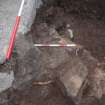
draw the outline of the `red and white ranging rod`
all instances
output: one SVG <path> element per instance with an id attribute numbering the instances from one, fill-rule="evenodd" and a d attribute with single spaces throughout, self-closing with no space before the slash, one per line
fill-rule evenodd
<path id="1" fill-rule="evenodd" d="M 11 56 L 14 46 L 16 36 L 18 28 L 19 28 L 20 21 L 23 8 L 25 1 L 26 0 L 22 0 L 20 8 L 18 13 L 18 17 L 17 15 L 16 18 L 15 24 L 11 33 L 10 41 L 9 46 L 6 57 L 6 60 L 9 60 Z"/>
<path id="2" fill-rule="evenodd" d="M 34 44 L 35 47 L 76 47 L 78 45 L 74 44 Z"/>

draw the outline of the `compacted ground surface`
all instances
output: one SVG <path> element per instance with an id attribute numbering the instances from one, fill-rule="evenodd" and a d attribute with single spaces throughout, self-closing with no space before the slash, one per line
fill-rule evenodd
<path id="1" fill-rule="evenodd" d="M 93 57 L 98 60 L 98 65 L 103 67 L 102 68 L 104 69 L 105 61 L 105 19 L 104 12 L 105 14 L 104 8 L 105 10 L 104 4 L 104 0 L 102 2 L 98 0 L 74 0 L 55 0 L 53 3 L 53 0 L 47 4 L 45 0 L 45 4 L 39 9 L 38 9 L 36 18 L 34 23 L 33 24 L 31 32 L 32 34 L 34 44 L 35 43 L 49 43 L 55 42 L 55 43 L 60 39 L 52 41 L 51 36 L 51 38 L 46 36 L 48 30 L 49 31 L 54 32 L 48 29 L 55 29 L 56 31 L 59 35 L 67 40 L 74 42 L 78 45 L 79 45 L 83 46 L 86 50 L 90 52 Z M 32 86 L 20 91 L 16 90 L 13 90 L 9 97 L 10 98 L 9 105 L 75 105 L 73 101 L 70 97 L 65 96 L 62 91 L 56 83 L 56 80 L 52 80 L 53 82 L 42 83 L 34 84 L 32 82 Z M 89 92 L 88 88 L 86 88 L 83 96 L 85 97 L 84 100 L 80 100 L 82 101 L 78 103 L 81 105 L 104 105 L 105 103 L 105 98 L 104 96 L 99 99 L 89 96 L 91 97 L 89 97 L 85 95 Z M 68 33 L 68 28 L 72 30 L 73 34 L 73 37 L 71 37 L 69 31 Z M 46 48 L 45 48 L 40 49 L 44 52 Z M 48 51 L 48 47 L 47 49 L 46 53 Z M 92 65 L 89 62 L 90 66 Z M 42 32 L 44 31 L 45 33 Z M 42 35 L 44 36 L 39 36 Z M 50 55 L 45 55 L 48 56 Z M 92 73 L 91 76 L 93 75 Z"/>

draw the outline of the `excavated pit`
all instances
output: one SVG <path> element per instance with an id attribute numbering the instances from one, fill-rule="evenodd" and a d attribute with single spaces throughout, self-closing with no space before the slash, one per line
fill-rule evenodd
<path id="1" fill-rule="evenodd" d="M 104 5 L 104 0 L 100 2 L 101 1 L 96 0 L 96 1 L 92 0 L 94 1 L 87 0 L 89 1 L 83 0 L 79 1 L 67 0 L 66 1 L 62 0 L 56 0 L 55 2 L 51 1 L 51 3 L 48 3 L 44 6 L 41 7 L 37 13 L 37 15 L 34 23 L 32 28 L 33 38 L 34 43 L 48 44 L 57 43 L 59 42 L 60 38 L 64 40 L 64 44 L 66 40 L 66 45 L 70 41 L 74 42 L 75 43 L 79 46 L 79 45 L 83 47 L 82 48 L 83 52 L 82 53 L 81 48 L 74 49 L 74 52 L 70 51 L 71 57 L 76 56 L 75 53 L 75 50 L 78 57 L 79 55 L 79 59 L 81 59 L 83 63 L 88 68 L 86 76 L 81 86 L 82 89 L 80 89 L 77 96 L 76 95 L 77 104 L 84 105 L 100 105 L 100 101 L 102 105 L 105 104 L 99 100 L 104 94 L 104 85 L 102 86 L 100 85 L 103 84 L 100 80 L 105 81 L 101 78 L 104 78 L 104 74 L 105 60 L 105 53 L 104 55 L 105 49 L 105 42 L 104 44 L 105 38 L 105 32 L 104 28 L 105 26 Z M 74 94 L 72 94 L 72 89 L 69 84 L 72 82 L 64 83 L 67 82 L 65 78 L 68 79 L 66 73 L 68 74 L 69 72 L 66 72 L 67 70 L 68 65 L 73 65 L 68 68 L 71 68 L 71 72 L 75 72 L 75 68 L 72 70 L 72 66 L 74 66 L 77 65 L 76 69 L 80 67 L 81 66 L 78 66 L 78 60 L 73 64 L 73 63 L 76 59 L 77 58 L 72 58 L 69 62 L 69 64 L 63 63 L 63 66 L 57 68 L 56 71 L 64 73 L 64 81 L 61 78 L 61 80 L 66 88 L 67 94 L 66 94 L 67 96 L 70 92 L 70 96 L 74 95 L 75 94 L 75 90 L 73 90 Z M 53 55 L 54 49 L 55 48 L 51 48 L 41 47 L 43 48 L 38 48 L 46 55 L 46 52 L 50 53 L 50 54 L 46 56 L 49 56 Z M 68 25 L 70 30 L 71 29 L 73 33 L 73 38 L 70 37 L 70 33 L 68 31 Z M 84 70 L 80 70 L 85 74 Z M 85 52 L 86 49 L 87 53 L 88 54 L 83 53 Z M 64 71 L 61 70 L 64 66 Z M 75 74 L 71 74 L 75 77 Z M 59 38 L 57 35 L 61 36 Z M 67 49 L 69 49 L 70 50 L 71 49 L 67 47 Z M 100 93 L 103 92 L 103 95 Z M 61 49 L 65 49 L 65 47 Z M 57 59 L 55 62 L 57 63 Z M 102 73 L 102 75 L 99 74 Z M 88 81 L 88 83 L 85 82 Z M 53 32 L 56 31 L 55 33 Z M 57 48 L 60 49 L 62 48 Z M 60 55 L 59 51 L 58 52 Z M 78 84 L 79 80 L 77 83 Z"/>
<path id="2" fill-rule="evenodd" d="M 104 105 L 105 103 L 105 49 L 105 45 L 104 41 L 105 33 L 104 26 L 105 28 L 105 19 L 104 12 L 105 14 L 104 0 L 101 1 L 97 0 L 57 0 L 43 0 L 44 4 L 37 10 L 37 14 L 34 23 L 33 23 L 31 31 L 25 35 L 25 39 L 32 43 L 32 45 L 23 57 L 24 58 L 18 58 L 18 54 L 16 54 L 12 57 L 16 59 L 15 64 L 16 67 L 14 68 L 15 78 L 13 85 L 13 87 L 8 90 L 1 95 L 3 98 L 2 102 L 2 105 Z M 78 46 L 74 47 L 33 47 L 33 44 L 59 44 L 59 42 L 63 42 L 65 44 L 70 44 L 74 43 Z M 70 29 L 73 33 L 73 37 L 71 37 Z M 32 37 L 32 40 L 29 38 Z M 14 62 L 9 62 L 12 63 Z"/>

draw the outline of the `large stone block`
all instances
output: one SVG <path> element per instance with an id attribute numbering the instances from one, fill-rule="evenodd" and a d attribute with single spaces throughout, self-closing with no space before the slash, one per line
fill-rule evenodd
<path id="1" fill-rule="evenodd" d="M 36 11 L 40 6 L 42 4 L 41 0 L 26 0 L 25 3 L 22 15 L 22 16 L 21 20 L 22 18 L 21 22 L 20 27 L 18 31 L 19 32 L 23 33 L 22 34 L 26 33 L 30 30 L 32 23 L 33 25 L 33 20 L 34 20 L 36 15 Z"/>
<path id="2" fill-rule="evenodd" d="M 61 75 L 60 79 L 64 86 L 66 90 L 68 96 L 73 96 L 71 97 L 76 98 L 77 97 L 84 82 L 85 81 L 88 74 L 88 69 L 87 68 L 83 63 L 78 57 L 73 57 L 70 62 L 66 67 L 66 68 L 65 72 Z M 63 69 L 65 69 L 64 67 Z"/>

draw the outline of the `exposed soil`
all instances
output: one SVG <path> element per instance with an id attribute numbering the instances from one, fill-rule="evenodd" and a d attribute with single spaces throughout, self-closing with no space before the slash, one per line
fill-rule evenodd
<path id="1" fill-rule="evenodd" d="M 99 62 L 99 64 L 103 66 L 105 62 L 105 42 L 104 44 L 105 38 L 105 29 L 104 31 L 105 26 L 105 22 L 104 20 L 105 16 L 103 15 L 105 11 L 104 10 L 103 2 L 95 1 L 88 1 L 84 0 L 79 1 L 67 0 L 66 1 L 62 0 L 59 0 L 54 3 L 50 4 L 47 4 L 47 6 L 41 8 L 37 14 L 37 16 L 34 25 L 33 32 L 34 32 L 36 36 L 33 36 L 33 39 L 35 43 L 45 43 L 43 38 L 41 41 L 40 35 L 34 31 L 38 24 L 43 23 L 48 23 L 46 24 L 50 27 L 54 27 L 61 36 L 73 41 L 74 42 L 81 45 L 91 53 L 93 57 L 97 59 Z M 100 102 L 96 99 L 92 98 L 88 97 L 90 98 L 83 99 L 80 103 L 82 105 L 100 105 Z M 74 30 L 73 31 L 74 37 L 71 39 L 67 33 L 67 25 L 69 25 L 70 29 Z M 105 103 L 101 102 L 102 105 L 105 105 L 103 104 Z M 52 42 L 47 42 L 47 43 L 51 43 Z M 88 103 L 87 101 L 88 99 Z"/>
<path id="2" fill-rule="evenodd" d="M 105 60 L 104 55 L 105 57 L 104 51 L 105 53 L 105 46 L 104 42 L 105 38 L 105 33 L 104 29 L 105 25 L 105 22 L 104 17 L 105 19 L 104 12 L 104 1 L 99 2 L 98 0 L 92 0 L 94 1 L 86 0 L 77 1 L 67 0 L 66 1 L 60 0 L 59 2 L 59 0 L 54 3 L 51 4 L 54 4 L 47 7 L 44 9 L 40 9 L 39 15 L 37 15 L 37 20 L 36 18 L 35 24 L 40 21 L 45 22 L 50 25 L 54 25 L 58 31 L 60 31 L 62 36 L 62 32 L 62 31 L 64 32 L 67 24 L 69 24 L 71 29 L 73 30 L 74 34 L 74 39 L 73 41 L 84 46 L 84 48 L 85 48 L 91 52 L 93 56 L 99 60 L 99 61 L 104 62 Z M 63 34 L 65 34 L 65 37 L 67 37 L 67 34 L 64 33 Z"/>
<path id="3" fill-rule="evenodd" d="M 74 104 L 71 100 L 64 96 L 63 95 L 59 88 L 55 83 L 51 83 L 53 84 L 44 85 L 40 86 L 41 85 L 34 85 L 31 87 L 23 91 L 17 91 L 15 89 L 12 97 L 14 98 L 11 98 L 10 105 L 74 105 Z"/>

